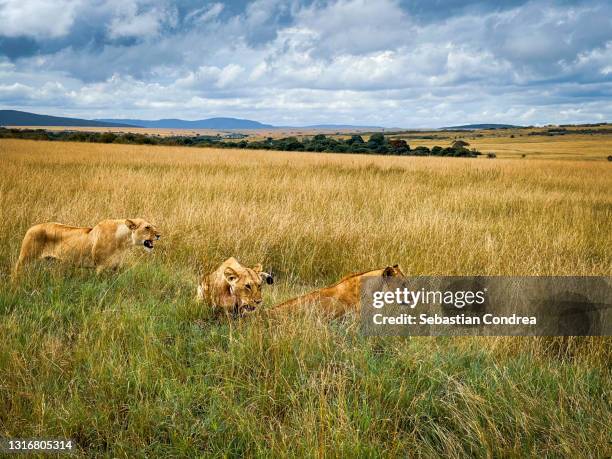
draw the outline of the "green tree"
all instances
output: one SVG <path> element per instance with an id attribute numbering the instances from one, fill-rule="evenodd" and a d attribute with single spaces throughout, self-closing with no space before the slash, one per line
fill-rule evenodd
<path id="1" fill-rule="evenodd" d="M 369 139 L 369 143 L 379 146 L 379 145 L 383 145 L 385 142 L 385 138 L 383 134 L 381 133 L 375 133 L 371 135 Z"/>
<path id="2" fill-rule="evenodd" d="M 352 135 L 351 138 L 346 141 L 347 145 L 363 144 L 365 143 L 363 139 L 360 135 Z"/>

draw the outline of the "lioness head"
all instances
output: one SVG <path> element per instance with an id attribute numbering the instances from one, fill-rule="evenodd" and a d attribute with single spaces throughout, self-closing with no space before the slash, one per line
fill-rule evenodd
<path id="1" fill-rule="evenodd" d="M 154 241 L 158 240 L 162 234 L 155 228 L 155 226 L 143 219 L 138 218 L 136 219 L 126 219 L 125 224 L 131 232 L 132 243 L 136 246 L 143 246 L 146 251 L 150 251 L 153 250 Z"/>
<path id="2" fill-rule="evenodd" d="M 264 283 L 273 284 L 273 279 L 271 275 L 263 271 L 262 265 L 258 264 L 251 268 L 245 267 L 238 269 L 229 266 L 224 269 L 223 276 L 229 287 L 229 291 L 234 301 L 234 312 L 238 314 L 254 311 L 262 302 L 262 287 Z"/>
<path id="3" fill-rule="evenodd" d="M 402 278 L 406 277 L 400 266 L 396 263 L 395 265 L 384 268 L 381 275 L 382 279 L 382 285 L 378 286 L 383 291 L 389 291 L 396 287 L 396 282 L 393 281 L 392 278 Z M 402 302 L 400 302 L 397 304 L 409 306 L 409 304 Z"/>
<path id="4" fill-rule="evenodd" d="M 234 258 L 229 258 L 213 272 L 202 277 L 198 286 L 197 293 L 198 300 L 208 301 L 211 305 L 222 309 L 229 313 L 238 315 L 255 310 L 262 302 L 262 288 L 264 284 L 273 284 L 273 279 L 271 275 L 263 271 L 261 263 L 250 268 L 242 265 Z"/>
<path id="5" fill-rule="evenodd" d="M 383 270 L 382 277 L 405 277 L 405 275 L 402 270 L 400 266 L 396 264 L 392 266 L 388 266 Z"/>

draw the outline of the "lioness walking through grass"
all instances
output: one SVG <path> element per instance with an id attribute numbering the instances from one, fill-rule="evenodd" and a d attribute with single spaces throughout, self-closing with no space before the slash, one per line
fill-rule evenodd
<path id="1" fill-rule="evenodd" d="M 93 227 L 80 227 L 70 226 L 58 223 L 44 223 L 33 226 L 27 231 L 22 243 L 19 258 L 14 269 L 14 276 L 18 275 L 25 263 L 34 259 L 49 258 L 56 259 L 80 266 L 95 267 L 98 274 L 105 269 L 115 269 L 120 266 L 127 250 L 132 247 L 142 247 L 147 251 L 153 250 L 154 241 L 158 240 L 161 234 L 152 224 L 141 218 L 133 219 L 114 219 L 104 220 Z"/>

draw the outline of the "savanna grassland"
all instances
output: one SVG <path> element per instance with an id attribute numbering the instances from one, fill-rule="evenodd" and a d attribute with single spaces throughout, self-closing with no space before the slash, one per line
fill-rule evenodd
<path id="1" fill-rule="evenodd" d="M 582 125 L 561 127 L 557 126 L 541 127 L 519 127 L 503 129 L 484 129 L 465 131 L 433 131 L 402 133 L 394 133 L 391 138 L 404 139 L 412 146 L 425 146 L 430 148 L 436 145 L 449 146 L 458 139 L 469 142 L 469 148 L 474 148 L 484 153 L 495 153 L 498 158 L 530 160 L 528 159 L 571 160 L 606 160 L 608 156 L 612 154 L 612 125 L 608 123 L 597 125 Z"/>
<path id="2" fill-rule="evenodd" d="M 389 139 L 404 140 L 413 148 L 421 146 L 431 148 L 435 146 L 449 147 L 457 140 L 467 141 L 470 149 L 475 149 L 483 153 L 495 153 L 498 158 L 530 160 L 586 160 L 605 161 L 612 153 L 612 123 L 603 123 L 598 125 L 581 125 L 561 127 L 519 127 L 499 129 L 451 130 L 423 130 L 417 131 L 387 130 L 384 135 Z M 269 137 L 275 139 L 294 137 L 302 141 L 320 133 L 337 140 L 345 140 L 358 133 L 366 140 L 374 133 L 365 129 L 346 131 L 331 129 L 285 128 L 250 130 L 226 130 L 198 129 L 194 130 L 141 128 L 129 127 L 124 128 L 116 127 L 70 127 L 69 131 L 78 131 L 100 133 L 106 132 L 143 134 L 162 137 L 206 135 L 223 137 L 232 133 L 242 133 L 249 142 L 262 141 Z M 66 131 L 66 126 L 44 127 L 46 131 Z M 40 127 L 12 126 L 18 129 L 41 129 Z"/>
<path id="3" fill-rule="evenodd" d="M 612 155 L 612 135 L 600 136 L 594 136 L 574 133 L 557 137 L 552 137 L 541 135 L 509 134 L 505 136 L 495 136 L 487 134 L 480 137 L 457 133 L 451 137 L 458 140 L 463 139 L 470 143 L 470 148 L 474 148 L 484 153 L 494 152 L 498 158 L 528 160 L 532 159 L 545 160 L 597 160 L 602 161 L 606 160 L 607 156 Z M 448 139 L 442 142 L 429 139 L 414 139 L 413 144 L 431 147 L 441 144 L 445 146 L 453 142 Z"/>
<path id="4" fill-rule="evenodd" d="M 368 338 L 360 335 L 356 318 L 328 322 L 314 314 L 271 320 L 261 313 L 231 322 L 194 301 L 197 269 L 211 269 L 231 255 L 250 265 L 259 262 L 276 274 L 276 283 L 264 292 L 267 306 L 336 280 L 346 273 L 399 263 L 409 275 L 612 275 L 612 165 L 604 161 L 570 161 L 366 156 L 25 141 L 0 140 L 0 435 L 8 437 L 73 438 L 83 456 L 132 457 L 136 456 L 453 457 L 610 457 L 611 419 L 610 338 Z M 24 233 L 30 225 L 48 220 L 88 226 L 108 217 L 145 217 L 161 230 L 162 238 L 151 255 L 137 249 L 119 273 L 102 273 L 45 262 L 35 263 L 18 284 L 8 282 Z"/>

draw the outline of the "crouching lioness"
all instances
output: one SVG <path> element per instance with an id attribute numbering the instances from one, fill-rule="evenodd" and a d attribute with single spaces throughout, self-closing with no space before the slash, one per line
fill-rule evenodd
<path id="1" fill-rule="evenodd" d="M 274 278 L 268 273 L 264 272 L 261 263 L 251 268 L 246 267 L 239 263 L 235 258 L 231 257 L 221 264 L 215 271 L 200 278 L 197 289 L 197 300 L 206 302 L 212 306 L 219 309 L 227 314 L 238 315 L 255 310 L 262 302 L 262 291 L 263 283 L 272 284 Z"/>
<path id="2" fill-rule="evenodd" d="M 86 267 L 95 267 L 98 273 L 107 268 L 115 269 L 121 264 L 127 250 L 132 247 L 142 247 L 147 251 L 152 251 L 154 242 L 160 238 L 160 234 L 153 225 L 141 218 L 133 219 L 114 219 L 104 220 L 93 227 L 77 227 L 56 223 L 46 223 L 35 225 L 27 231 L 22 244 L 19 258 L 15 267 L 15 274 L 18 274 L 23 265 L 30 260 L 42 258 L 51 258 Z"/>
<path id="3" fill-rule="evenodd" d="M 341 280 L 334 284 L 292 299 L 271 308 L 270 313 L 274 315 L 292 312 L 296 312 L 303 308 L 315 308 L 327 316 L 335 318 L 339 317 L 351 311 L 360 311 L 361 282 L 364 277 L 379 277 L 383 278 L 398 277 L 406 277 L 398 265 L 394 265 L 383 268 L 360 273 L 356 273 L 345 276 Z"/>

